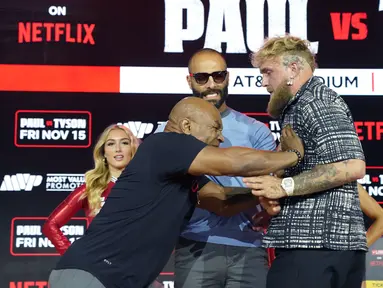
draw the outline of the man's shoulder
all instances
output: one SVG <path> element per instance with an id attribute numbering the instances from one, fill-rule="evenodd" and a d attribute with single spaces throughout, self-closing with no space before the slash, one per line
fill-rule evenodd
<path id="1" fill-rule="evenodd" d="M 152 134 L 146 138 L 140 146 L 151 146 L 155 145 L 157 149 L 158 148 L 168 147 L 174 144 L 175 145 L 181 145 L 185 143 L 198 141 L 195 137 L 186 134 L 174 132 L 159 132 L 157 133 Z M 161 144 L 164 143 L 164 145 Z"/>
<path id="2" fill-rule="evenodd" d="M 325 84 L 319 77 L 314 76 L 312 80 L 312 82 L 303 93 L 305 97 L 302 97 L 302 104 L 309 104 L 313 102 L 320 103 L 330 103 L 339 101 L 343 101 L 342 97 L 336 92 Z"/>
<path id="3" fill-rule="evenodd" d="M 322 83 L 323 84 L 312 87 L 311 94 L 302 101 L 295 111 L 296 115 L 300 118 L 299 122 L 315 134 L 316 129 L 323 129 L 326 127 L 337 127 L 340 120 L 348 121 L 353 118 L 351 112 L 347 104 L 342 97 Z"/>
<path id="4" fill-rule="evenodd" d="M 330 113 L 330 111 L 343 111 L 349 114 L 349 108 L 344 99 L 335 92 L 331 90 L 323 89 L 325 92 L 319 93 L 314 93 L 309 96 L 305 98 L 305 100 L 300 103 L 299 108 L 303 114 L 307 113 L 312 116 L 312 113 L 315 112 L 315 114 L 320 115 Z"/>
<path id="5" fill-rule="evenodd" d="M 255 118 L 249 116 L 244 113 L 237 111 L 231 108 L 228 109 L 230 109 L 230 113 L 232 117 L 230 117 L 231 121 L 235 122 L 235 124 L 243 125 L 249 127 L 257 129 L 260 128 L 264 128 L 268 129 L 266 125 L 262 122 L 258 120 Z"/>
<path id="6" fill-rule="evenodd" d="M 344 109 L 348 110 L 348 106 L 342 97 L 336 92 L 323 83 L 318 77 L 314 77 L 313 82 L 303 93 L 302 97 L 300 97 L 296 105 L 298 109 L 303 114 L 307 113 L 311 114 L 314 109 L 316 114 L 321 114 L 325 113 L 333 108 Z"/>

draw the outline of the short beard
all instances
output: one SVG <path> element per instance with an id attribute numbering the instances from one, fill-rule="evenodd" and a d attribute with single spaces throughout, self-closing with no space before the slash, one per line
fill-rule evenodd
<path id="1" fill-rule="evenodd" d="M 202 98 L 208 94 L 215 93 L 219 95 L 220 95 L 220 100 L 216 101 L 217 100 L 210 100 L 212 101 L 206 100 L 211 103 L 218 109 L 225 103 L 228 97 L 228 85 L 222 89 L 210 89 L 202 92 L 198 92 L 198 91 L 192 88 L 193 96 L 204 99 Z"/>
<path id="2" fill-rule="evenodd" d="M 274 92 L 270 99 L 268 104 L 267 111 L 271 117 L 275 119 L 279 118 L 287 104 L 294 96 L 291 92 L 288 85 L 287 86 L 286 81 L 283 81 L 277 88 Z"/>

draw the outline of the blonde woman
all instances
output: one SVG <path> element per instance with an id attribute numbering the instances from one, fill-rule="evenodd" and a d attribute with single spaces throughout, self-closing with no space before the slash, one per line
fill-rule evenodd
<path id="1" fill-rule="evenodd" d="M 43 232 L 53 244 L 58 252 L 63 255 L 72 243 L 63 234 L 60 229 L 64 225 L 79 211 L 83 209 L 90 222 L 99 211 L 114 185 L 116 180 L 135 154 L 139 144 L 139 141 L 128 128 L 118 125 L 111 125 L 104 130 L 94 148 L 93 154 L 95 167 L 85 173 L 85 183 L 76 189 L 53 211 L 44 225 Z"/>

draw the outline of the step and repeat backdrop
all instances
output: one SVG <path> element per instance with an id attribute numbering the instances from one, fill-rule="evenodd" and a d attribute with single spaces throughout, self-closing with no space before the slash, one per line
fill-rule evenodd
<path id="1" fill-rule="evenodd" d="M 381 52 L 383 17 L 383 0 L 362 1 L 354 0 L 206 0 L 123 1 L 77 0 L 11 0 L 2 0 L 0 6 L 0 111 L 2 127 L 0 178 L 0 228 L 0 288 L 48 287 L 47 278 L 59 257 L 51 243 L 42 233 L 42 225 L 52 210 L 74 189 L 83 183 L 85 171 L 92 168 L 92 149 L 98 136 L 104 128 L 112 123 L 120 123 L 131 129 L 135 135 L 143 140 L 156 130 L 158 125 L 167 120 L 168 113 L 176 102 L 190 93 L 186 80 L 188 59 L 198 49 L 208 47 L 221 51 L 227 60 L 230 74 L 228 106 L 268 124 L 276 140 L 280 137 L 280 125 L 265 114 L 268 98 L 266 90 L 261 87 L 261 74 L 250 65 L 249 54 L 260 47 L 265 37 L 289 33 L 309 40 L 318 62 L 317 76 L 343 96 L 353 112 L 356 129 L 365 151 L 367 162 L 367 175 L 359 181 L 377 201 L 383 204 L 383 155 L 382 150 L 383 124 L 383 59 Z M 383 238 L 371 248 L 367 256 L 366 278 L 368 287 L 383 287 Z M 81 212 L 61 229 L 72 243 L 84 234 L 88 223 Z M 174 287 L 172 257 L 159 278 L 166 287 Z"/>

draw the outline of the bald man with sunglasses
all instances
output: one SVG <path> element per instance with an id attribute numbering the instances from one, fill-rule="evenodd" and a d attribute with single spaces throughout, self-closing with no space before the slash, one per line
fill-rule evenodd
<path id="1" fill-rule="evenodd" d="M 257 216 L 262 211 L 260 207 L 248 202 L 243 205 L 235 205 L 228 207 L 218 214 L 210 212 L 204 208 L 202 200 L 200 205 L 195 211 L 191 219 L 181 233 L 178 244 L 175 250 L 175 287 L 190 288 L 208 287 L 215 288 L 265 288 L 268 269 L 268 260 L 267 251 L 261 247 L 263 235 L 254 228 L 252 219 L 261 219 Z M 228 107 L 226 103 L 228 96 L 229 74 L 225 60 L 219 52 L 211 49 L 203 49 L 196 52 L 190 59 L 188 64 L 189 72 L 187 82 L 195 97 L 201 98 L 209 102 L 219 110 L 223 124 L 223 135 L 225 139 L 219 147 L 242 146 L 263 150 L 275 150 L 275 142 L 270 130 L 262 123 Z M 210 180 L 220 185 L 228 187 L 244 187 L 241 177 L 217 176 L 209 176 Z M 165 125 L 158 127 L 157 132 L 163 131 Z"/>

